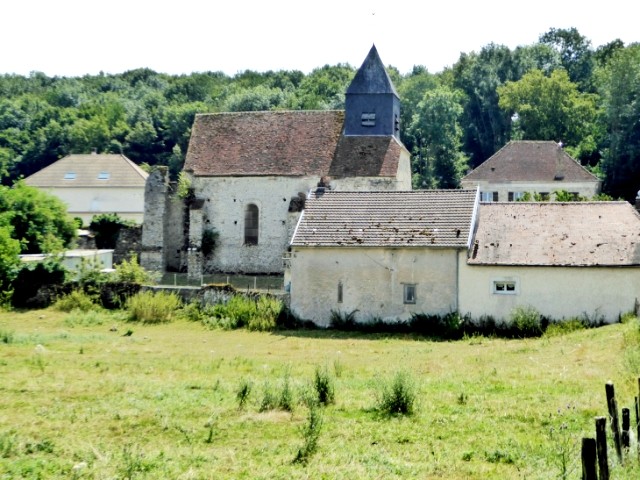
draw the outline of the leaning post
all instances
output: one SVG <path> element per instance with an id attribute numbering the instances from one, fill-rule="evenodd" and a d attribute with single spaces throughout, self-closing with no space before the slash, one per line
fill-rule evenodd
<path id="1" fill-rule="evenodd" d="M 606 385 L 606 389 L 607 403 L 614 443 L 618 459 L 621 464 L 623 463 L 623 457 L 621 437 L 618 413 L 617 404 L 615 397 L 613 382 L 609 381 Z"/>

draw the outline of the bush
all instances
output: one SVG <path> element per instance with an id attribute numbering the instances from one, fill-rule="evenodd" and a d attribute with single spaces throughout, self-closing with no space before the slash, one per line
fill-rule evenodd
<path id="1" fill-rule="evenodd" d="M 126 303 L 126 308 L 129 313 L 129 319 L 133 321 L 139 321 L 143 323 L 165 323 L 172 320 L 181 306 L 181 299 L 174 293 L 170 293 L 162 291 L 155 292 L 149 291 L 143 291 L 129 298 Z"/>
<path id="2" fill-rule="evenodd" d="M 64 284 L 66 275 L 66 271 L 62 265 L 54 257 L 43 262 L 24 264 L 18 273 L 13 283 L 13 288 L 12 305 L 16 307 L 33 307 L 38 308 L 50 306 L 49 305 L 53 298 L 39 296 L 39 292 L 43 287 L 54 286 L 60 286 Z"/>
<path id="3" fill-rule="evenodd" d="M 318 442 L 323 422 L 321 411 L 314 405 L 310 405 L 307 421 L 300 431 L 303 438 L 303 444 L 297 453 L 293 461 L 295 463 L 299 463 L 306 464 L 310 458 L 317 450 Z"/>
<path id="4" fill-rule="evenodd" d="M 233 295 L 227 302 L 207 306 L 203 306 L 196 302 L 192 302 L 183 309 L 181 315 L 192 321 L 200 321 L 205 325 L 211 328 L 231 329 L 244 328 L 254 331 L 270 331 L 275 329 L 284 309 L 283 301 L 265 295 L 256 300 L 240 295 Z"/>
<path id="5" fill-rule="evenodd" d="M 75 310 L 86 312 L 97 308 L 97 305 L 94 303 L 93 298 L 83 291 L 81 290 L 73 290 L 73 291 L 57 299 L 54 304 L 54 308 L 59 311 L 68 312 Z"/>
<path id="6" fill-rule="evenodd" d="M 412 415 L 414 412 L 417 394 L 414 380 L 407 372 L 401 371 L 396 373 L 392 381 L 384 384 L 378 398 L 377 410 L 381 413 L 387 415 Z"/>
<path id="7" fill-rule="evenodd" d="M 544 331 L 542 323 L 542 318 L 539 312 L 532 306 L 517 306 L 512 311 L 510 315 L 510 326 L 513 336 L 522 337 L 533 337 L 542 335 Z"/>
<path id="8" fill-rule="evenodd" d="M 464 326 L 467 319 L 463 317 L 457 312 L 451 312 L 443 316 L 441 315 L 412 314 L 409 324 L 411 331 L 427 336 L 446 339 L 457 339 L 461 338 L 464 330 Z"/>
<path id="9" fill-rule="evenodd" d="M 125 259 L 115 266 L 113 275 L 111 279 L 112 282 L 139 284 L 155 284 L 157 280 L 157 275 L 144 269 L 139 263 L 137 257 L 134 253 L 130 253 L 129 260 Z"/>
<path id="10" fill-rule="evenodd" d="M 108 214 L 103 214 L 95 215 L 92 219 L 89 226 L 90 230 L 95 233 L 95 240 L 97 248 L 102 249 L 114 249 L 120 232 L 123 227 L 128 226 L 130 223 L 124 220 L 115 213 L 110 213 Z"/>

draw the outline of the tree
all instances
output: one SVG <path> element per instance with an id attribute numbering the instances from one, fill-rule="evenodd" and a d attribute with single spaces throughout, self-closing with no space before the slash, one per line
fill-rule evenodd
<path id="1" fill-rule="evenodd" d="M 65 205 L 57 197 L 33 187 L 28 186 L 19 180 L 12 188 L 0 186 L 0 224 L 10 227 L 11 237 L 20 243 L 20 253 L 48 253 L 60 251 L 71 244 L 76 234 L 75 222 L 67 213 Z"/>
<path id="2" fill-rule="evenodd" d="M 576 28 L 573 27 L 568 29 L 560 29 L 552 28 L 547 32 L 541 35 L 539 39 L 540 43 L 548 45 L 557 50 L 560 54 L 562 64 L 567 71 L 572 82 L 578 84 L 582 91 L 588 91 L 592 90 L 592 76 L 594 64 L 593 52 L 591 48 L 591 42 L 585 37 L 580 34 Z"/>
<path id="3" fill-rule="evenodd" d="M 592 94 L 580 93 L 576 84 L 572 83 L 564 69 L 559 69 L 546 76 L 539 70 L 533 70 L 525 75 L 519 80 L 498 87 L 499 105 L 513 120 L 517 119 L 519 131 L 523 140 L 548 140 L 561 141 L 569 147 L 573 148 L 572 152 L 587 156 L 595 150 L 596 97 Z"/>
<path id="4" fill-rule="evenodd" d="M 461 151 L 461 143 L 462 133 L 459 123 L 463 110 L 460 102 L 461 92 L 442 86 L 435 89 L 427 91 L 419 104 L 410 127 L 414 137 L 418 139 L 420 147 L 419 151 L 421 159 L 425 162 L 414 176 L 414 187 L 458 188 L 461 175 L 467 167 L 467 160 Z"/>
<path id="5" fill-rule="evenodd" d="M 601 75 L 601 93 L 603 100 L 603 114 L 606 124 L 608 144 L 604 152 L 603 170 L 605 174 L 602 190 L 614 197 L 621 197 L 633 202 L 640 185 L 640 112 L 640 44 L 635 44 L 615 52 Z"/>
<path id="6" fill-rule="evenodd" d="M 20 252 L 20 244 L 16 239 L 12 238 L 12 230 L 10 225 L 0 225 L 0 293 L 7 291 L 17 272 L 17 268 L 20 262 L 18 255 Z"/>

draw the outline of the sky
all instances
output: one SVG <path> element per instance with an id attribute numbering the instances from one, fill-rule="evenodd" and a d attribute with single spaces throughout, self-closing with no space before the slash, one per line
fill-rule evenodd
<path id="1" fill-rule="evenodd" d="M 247 70 L 300 70 L 306 73 L 327 64 L 347 63 L 358 68 L 374 43 L 384 63 L 395 67 L 403 74 L 410 72 L 414 65 L 423 65 L 434 74 L 454 64 L 462 52 L 469 53 L 493 42 L 513 48 L 537 42 L 540 35 L 552 28 L 575 28 L 592 42 L 594 48 L 619 38 L 627 45 L 640 41 L 640 29 L 637 22 L 639 7 L 628 0 L 615 0 L 587 2 L 570 0 L 539 0 L 535 2 L 517 2 L 500 0 L 425 1 L 421 0 L 323 0 L 314 2 L 299 0 L 226 0 L 222 1 L 204 0 L 6 0 L 0 8 L 0 74 L 11 73 L 26 75 L 35 71 L 51 76 L 75 76 L 118 73 L 137 68 L 149 68 L 158 72 L 177 74 L 220 70 L 229 76 Z"/>

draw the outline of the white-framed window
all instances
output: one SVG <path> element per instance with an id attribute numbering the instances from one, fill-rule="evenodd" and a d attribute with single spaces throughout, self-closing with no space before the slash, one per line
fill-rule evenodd
<path id="1" fill-rule="evenodd" d="M 64 179 L 67 180 L 75 180 L 76 178 L 76 173 L 74 172 L 66 172 L 64 176 Z"/>
<path id="2" fill-rule="evenodd" d="M 513 279 L 494 279 L 492 282 L 492 293 L 500 295 L 517 295 L 519 292 L 519 288 L 517 280 Z"/>
<path id="3" fill-rule="evenodd" d="M 526 193 L 527 192 L 508 192 L 508 201 L 517 201 L 525 197 Z"/>
<path id="4" fill-rule="evenodd" d="M 376 114 L 374 113 L 362 113 L 361 118 L 361 125 L 363 126 L 370 127 L 374 127 L 376 123 Z"/>
<path id="5" fill-rule="evenodd" d="M 106 180 L 110 179 L 110 173 L 108 172 L 103 171 L 98 174 L 98 180 Z"/>
<path id="6" fill-rule="evenodd" d="M 498 200 L 498 192 L 496 191 L 481 191 L 480 194 L 480 201 L 483 202 L 497 202 Z"/>
<path id="7" fill-rule="evenodd" d="M 416 304 L 416 284 L 403 284 L 403 304 Z"/>

